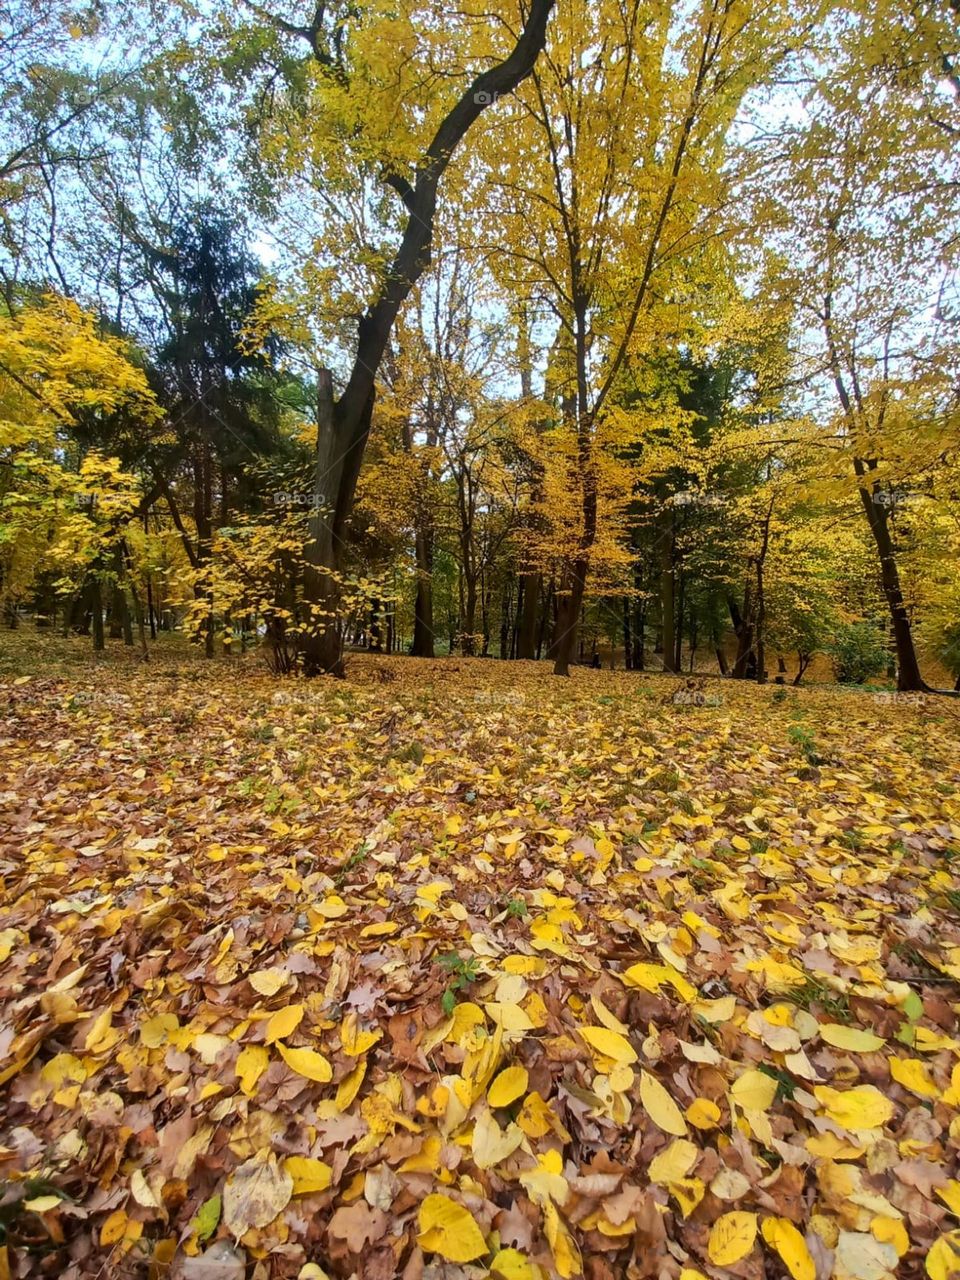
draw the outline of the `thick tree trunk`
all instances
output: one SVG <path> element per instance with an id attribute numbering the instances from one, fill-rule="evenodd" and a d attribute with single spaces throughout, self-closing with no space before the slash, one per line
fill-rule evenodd
<path id="1" fill-rule="evenodd" d="M 923 679 L 920 670 L 909 618 L 904 602 L 894 547 L 889 525 L 889 516 L 886 507 L 874 500 L 874 493 L 869 488 L 861 487 L 859 493 L 880 559 L 882 589 L 890 612 L 897 658 L 897 687 L 900 692 L 929 691 L 929 687 Z M 865 465 L 857 459 L 855 465 L 858 476 L 865 476 Z"/>
<path id="2" fill-rule="evenodd" d="M 556 631 L 554 641 L 555 675 L 567 676 L 576 650 L 579 622 L 586 584 L 587 562 L 580 559 L 572 566 L 557 596 L 557 610 Z"/>
<path id="3" fill-rule="evenodd" d="M 632 666 L 631 608 L 629 598 L 624 597 L 622 608 L 623 616 L 622 622 L 623 636 L 625 669 L 630 670 Z"/>
<path id="4" fill-rule="evenodd" d="M 748 581 L 744 595 L 744 605 L 742 614 L 732 596 L 728 598 L 732 618 L 738 641 L 737 653 L 732 674 L 735 679 L 747 679 L 756 669 L 754 650 L 753 598 L 751 585 Z"/>
<path id="5" fill-rule="evenodd" d="M 342 435 L 336 430 L 336 408 L 333 398 L 332 373 L 327 369 L 319 369 L 317 390 L 317 449 L 309 530 L 310 538 L 305 550 L 304 599 L 308 613 L 308 629 L 303 642 L 303 670 L 307 677 L 325 673 L 344 676 L 342 627 L 339 615 L 342 586 L 341 572 L 343 536 L 356 483 L 357 474 L 373 411 L 373 391 L 371 387 L 365 413 L 365 428 L 360 442 L 345 453 L 340 450 Z"/>

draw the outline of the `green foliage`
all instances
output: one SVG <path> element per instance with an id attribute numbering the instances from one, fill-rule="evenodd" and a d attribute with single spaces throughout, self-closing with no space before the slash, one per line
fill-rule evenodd
<path id="1" fill-rule="evenodd" d="M 479 977 L 477 957 L 472 956 L 465 959 L 455 951 L 438 957 L 437 963 L 449 976 L 450 981 L 443 995 L 441 1003 L 444 1011 L 447 1015 L 451 1014 L 456 1005 L 458 995 L 469 988 Z"/>
<path id="2" fill-rule="evenodd" d="M 889 658 L 879 630 L 872 621 L 840 624 L 829 646 L 836 678 L 840 684 L 863 684 L 884 670 Z"/>

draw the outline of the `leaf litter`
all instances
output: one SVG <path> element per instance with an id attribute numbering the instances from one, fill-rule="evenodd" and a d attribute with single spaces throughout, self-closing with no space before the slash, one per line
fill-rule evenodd
<path id="1" fill-rule="evenodd" d="M 0 1276 L 345 1277 L 715 1277 L 874 1280 L 919 1273 L 947 1280 L 960 1252 L 960 912 L 957 709 L 945 702 L 882 704 L 871 694 L 812 690 L 790 695 L 723 682 L 720 706 L 674 705 L 664 680 L 588 671 L 560 683 L 536 665 L 354 659 L 348 682 L 277 683 L 244 668 L 188 663 L 127 673 L 102 666 L 4 680 L 0 957 Z M 817 735 L 816 767 L 788 732 L 800 720 Z"/>

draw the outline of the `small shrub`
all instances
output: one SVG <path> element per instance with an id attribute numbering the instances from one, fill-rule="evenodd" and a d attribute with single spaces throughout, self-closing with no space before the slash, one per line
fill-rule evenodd
<path id="1" fill-rule="evenodd" d="M 868 621 L 842 625 L 837 630 L 829 648 L 837 681 L 846 684 L 862 684 L 886 669 L 888 654 L 877 627 Z"/>

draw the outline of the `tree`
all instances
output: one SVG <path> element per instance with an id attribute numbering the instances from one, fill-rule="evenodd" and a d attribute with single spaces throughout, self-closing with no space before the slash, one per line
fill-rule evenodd
<path id="1" fill-rule="evenodd" d="M 441 179 L 475 121 L 490 104 L 513 91 L 529 75 L 543 47 L 553 0 L 531 0 L 518 31 L 507 16 L 483 51 L 490 64 L 452 98 L 434 80 L 434 97 L 426 103 L 408 61 L 408 46 L 397 49 L 397 23 L 391 7 L 368 6 L 361 25 L 351 7 L 318 5 L 303 26 L 254 7 L 260 20 L 271 22 L 283 36 L 306 45 L 314 62 L 317 92 L 305 109 L 316 138 L 326 128 L 338 149 L 348 138 L 368 170 L 373 164 L 400 200 L 405 214 L 395 254 L 368 297 L 357 321 L 355 347 L 341 392 L 335 396 L 331 374 L 325 372 L 319 381 L 318 438 L 306 595 L 315 612 L 318 626 L 304 648 L 305 673 L 342 672 L 342 640 L 337 620 L 343 538 L 371 425 L 377 377 L 398 313 L 429 263 Z M 424 29 L 405 28 L 415 45 L 418 39 L 429 42 L 430 14 L 423 13 Z M 384 107 L 384 76 L 396 71 L 400 79 L 390 83 L 389 115 L 377 115 Z M 386 62 L 382 67 L 367 57 L 374 47 Z M 399 130 L 397 123 L 396 102 L 404 103 Z M 404 81 L 410 86 L 410 100 L 403 99 Z M 454 62 L 459 77 L 463 74 L 459 55 Z M 415 11 L 405 21 L 415 23 Z"/>
<path id="2" fill-rule="evenodd" d="M 702 319 L 693 300 L 723 257 L 723 244 L 739 227 L 729 208 L 735 179 L 729 122 L 744 94 L 767 76 L 790 48 L 786 7 L 766 7 L 761 18 L 709 0 L 679 21 L 650 22 L 640 5 L 618 7 L 572 0 L 561 9 L 549 56 L 537 66 L 519 101 L 523 147 L 491 157 L 495 225 L 506 233 L 488 248 L 516 265 L 518 285 L 546 301 L 562 333 L 566 355 L 556 432 L 568 435 L 566 481 L 577 505 L 565 521 L 567 552 L 558 577 L 555 672 L 566 675 L 576 644 L 577 625 L 600 531 L 601 454 L 623 456 L 637 427 L 618 407 L 616 393 L 632 364 L 662 329 L 675 330 L 681 299 L 688 307 L 683 327 L 693 331 Z"/>
<path id="3" fill-rule="evenodd" d="M 123 416 L 137 424 L 141 434 L 150 434 L 161 414 L 143 370 L 132 361 L 128 343 L 101 332 L 95 318 L 69 299 L 48 295 L 0 320 L 0 602 L 9 612 L 28 596 L 40 573 L 54 573 L 61 592 L 86 593 L 96 648 L 103 648 L 102 585 L 122 544 L 125 525 L 151 498 L 141 492 L 139 477 L 123 470 L 118 459 L 83 444 L 95 433 L 93 425 Z"/>

